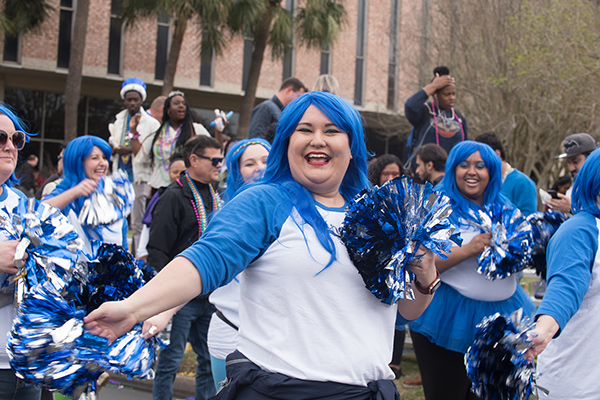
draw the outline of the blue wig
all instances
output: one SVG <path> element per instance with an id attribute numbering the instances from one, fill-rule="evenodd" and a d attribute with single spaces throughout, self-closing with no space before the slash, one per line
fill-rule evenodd
<path id="1" fill-rule="evenodd" d="M 29 127 L 23 120 L 16 115 L 8 105 L 0 103 L 0 113 L 4 114 L 10 119 L 14 126 L 15 130 L 19 130 L 25 133 L 26 142 L 29 142 L 31 134 L 27 132 Z M 5 183 L 9 186 L 13 186 L 19 183 L 19 179 L 17 179 L 13 171 L 10 177 Z"/>
<path id="2" fill-rule="evenodd" d="M 249 146 L 254 145 L 262 145 L 269 153 L 271 149 L 271 145 L 267 140 L 259 138 L 252 139 L 244 139 L 239 141 L 232 145 L 227 154 L 225 159 L 225 163 L 227 167 L 228 174 L 227 181 L 227 187 L 224 193 L 224 199 L 227 201 L 231 200 L 239 189 L 243 186 L 245 182 L 240 172 L 239 159 Z"/>
<path id="3" fill-rule="evenodd" d="M 263 183 L 272 183 L 280 185 L 285 191 L 303 219 L 313 227 L 321 244 L 331 255 L 327 267 L 335 260 L 335 248 L 330 233 L 330 229 L 316 208 L 316 204 L 310 192 L 294 180 L 291 173 L 288 158 L 288 148 L 290 138 L 308 107 L 312 105 L 316 107 L 322 112 L 340 129 L 348 135 L 352 158 L 342 182 L 339 191 L 348 202 L 361 190 L 370 185 L 367 176 L 367 151 L 365 143 L 362 117 L 346 100 L 336 95 L 324 92 L 310 92 L 300 96 L 285 107 L 279 119 L 272 149 L 264 176 Z"/>
<path id="4" fill-rule="evenodd" d="M 586 159 L 584 164 L 578 173 L 575 179 L 572 194 L 572 202 L 571 211 L 575 214 L 585 211 L 590 213 L 596 216 L 600 216 L 600 208 L 598 204 L 600 193 L 600 148 L 596 148 Z"/>
<path id="5" fill-rule="evenodd" d="M 90 135 L 84 135 L 76 138 L 69 143 L 64 151 L 63 160 L 63 168 L 64 178 L 56 188 L 49 194 L 47 198 L 51 198 L 72 188 L 87 178 L 84 167 L 84 161 L 92 152 L 95 146 L 100 148 L 109 161 L 112 153 L 110 145 L 103 139 L 99 137 Z M 81 197 L 75 200 L 65 208 L 66 212 L 71 209 L 78 213 L 83 205 L 84 199 Z M 102 190 L 102 182 L 99 182 L 99 189 Z"/>
<path id="6" fill-rule="evenodd" d="M 439 187 L 451 200 L 453 211 L 451 218 L 454 223 L 458 223 L 459 217 L 467 217 L 470 210 L 478 210 L 482 208 L 479 205 L 463 196 L 456 184 L 456 167 L 474 153 L 479 152 L 483 161 L 487 168 L 490 180 L 485 191 L 483 203 L 484 205 L 496 203 L 503 204 L 511 204 L 501 193 L 502 179 L 501 173 L 502 163 L 500 158 L 496 152 L 488 145 L 483 143 L 467 140 L 459 143 L 452 148 L 449 154 L 446 162 L 445 175 Z"/>

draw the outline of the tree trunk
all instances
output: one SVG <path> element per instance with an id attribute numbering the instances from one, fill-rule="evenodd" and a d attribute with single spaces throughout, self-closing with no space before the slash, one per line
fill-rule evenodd
<path id="1" fill-rule="evenodd" d="M 73 33 L 73 38 L 71 44 L 69 63 L 69 69 L 66 82 L 65 95 L 65 105 L 64 136 L 67 142 L 77 137 L 77 126 L 78 106 L 81 90 L 83 60 L 87 27 L 89 4 L 89 0 L 77 0 Z"/>
<path id="2" fill-rule="evenodd" d="M 242 138 L 246 137 L 252 109 L 253 109 L 256 97 L 256 92 L 260 75 L 262 64 L 268 41 L 274 8 L 273 2 L 268 2 L 267 8 L 254 36 L 254 44 L 246 89 L 241 105 L 239 123 L 238 136 Z"/>
<path id="3" fill-rule="evenodd" d="M 174 30 L 172 38 L 171 46 L 165 68 L 165 75 L 163 81 L 162 95 L 166 96 L 174 89 L 174 77 L 176 72 L 178 60 L 187 23 L 187 19 L 181 16 L 177 16 L 174 22 Z"/>

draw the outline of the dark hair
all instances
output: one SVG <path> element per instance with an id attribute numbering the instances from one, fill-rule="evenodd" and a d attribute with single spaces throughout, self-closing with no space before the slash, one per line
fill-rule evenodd
<path id="1" fill-rule="evenodd" d="M 564 176 L 560 176 L 554 183 L 551 188 L 551 190 L 555 190 L 558 191 L 559 187 L 568 183 L 571 183 L 572 179 L 571 176 L 567 175 L 562 175 Z"/>
<path id="2" fill-rule="evenodd" d="M 448 154 L 446 152 L 442 147 L 437 145 L 433 143 L 429 143 L 418 147 L 416 151 L 416 155 L 421 159 L 424 164 L 427 164 L 428 162 L 432 162 L 435 171 L 442 172 L 445 170 L 445 166 Z"/>
<path id="3" fill-rule="evenodd" d="M 434 68 L 433 72 L 433 76 L 435 79 L 437 73 L 438 76 L 450 75 L 450 71 L 448 67 L 446 66 L 438 66 Z"/>
<path id="4" fill-rule="evenodd" d="M 189 159 L 192 154 L 203 155 L 205 148 L 211 148 L 222 149 L 222 145 L 215 139 L 209 136 L 203 135 L 197 135 L 187 141 L 183 147 L 183 157 L 186 167 L 190 168 L 190 163 Z"/>
<path id="5" fill-rule="evenodd" d="M 151 149 L 153 148 L 155 143 L 163 130 L 167 129 L 170 122 L 168 111 L 170 107 L 171 101 L 175 96 L 180 96 L 184 99 L 186 106 L 186 112 L 183 120 L 181 124 L 181 130 L 174 148 L 175 151 L 181 150 L 186 142 L 194 135 L 193 118 L 190 108 L 183 93 L 179 92 L 174 92 L 166 98 L 163 110 L 162 124 L 155 133 L 152 142 Z M 150 157 L 152 164 L 154 161 L 154 151 L 150 151 Z"/>
<path id="6" fill-rule="evenodd" d="M 279 91 L 286 89 L 291 86 L 296 93 L 302 89 L 306 92 L 309 92 L 308 88 L 297 78 L 293 77 L 289 77 L 283 81 L 280 87 Z"/>
<path id="7" fill-rule="evenodd" d="M 396 156 L 392 154 L 386 154 L 375 158 L 370 161 L 368 165 L 368 178 L 372 185 L 380 185 L 380 180 L 381 174 L 385 167 L 391 164 L 396 164 L 400 169 L 401 176 L 404 172 L 403 167 L 400 159 Z"/>
<path id="8" fill-rule="evenodd" d="M 480 134 L 475 139 L 475 141 L 487 144 L 495 151 L 500 151 L 500 156 L 502 160 L 505 160 L 505 152 L 501 141 L 499 137 L 492 131 L 488 131 Z"/>
<path id="9" fill-rule="evenodd" d="M 177 161 L 184 161 L 185 164 L 185 162 L 184 158 L 181 152 L 175 152 L 173 153 L 172 153 L 169 159 L 169 165 L 170 165 Z"/>
<path id="10" fill-rule="evenodd" d="M 598 205 L 598 194 L 600 191 L 600 176 L 597 172 L 600 167 L 600 148 L 595 149 L 597 150 L 592 151 L 577 174 L 572 187 L 573 187 L 571 199 L 572 200 L 571 211 L 574 214 L 585 211 L 590 213 L 598 217 L 600 214 L 600 208 Z"/>

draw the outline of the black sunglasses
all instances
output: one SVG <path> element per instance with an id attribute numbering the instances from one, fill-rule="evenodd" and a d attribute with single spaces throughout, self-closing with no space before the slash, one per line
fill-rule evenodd
<path id="1" fill-rule="evenodd" d="M 24 132 L 20 131 L 15 131 L 11 134 L 10 134 L 3 130 L 0 130 L 0 146 L 6 146 L 9 136 L 14 146 L 18 150 L 23 150 L 26 140 L 26 136 Z"/>
<path id="2" fill-rule="evenodd" d="M 197 157 L 211 161 L 213 167 L 216 167 L 223 162 L 224 158 L 225 157 L 213 157 L 213 158 L 200 155 L 196 154 Z"/>

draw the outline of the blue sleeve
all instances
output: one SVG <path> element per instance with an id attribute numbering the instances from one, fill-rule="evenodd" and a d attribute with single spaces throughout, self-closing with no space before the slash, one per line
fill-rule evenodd
<path id="1" fill-rule="evenodd" d="M 588 289 L 593 265 L 598 249 L 598 230 L 595 217 L 587 213 L 581 213 L 572 217 L 561 225 L 548 244 L 547 255 L 548 274 L 547 279 L 547 289 L 536 315 L 550 315 L 556 320 L 562 330 L 571 318 L 577 312 Z"/>
<path id="2" fill-rule="evenodd" d="M 520 171 L 515 170 L 509 174 L 502 186 L 502 193 L 511 200 L 512 203 L 526 216 L 527 216 L 537 211 L 537 192 L 535 184 L 529 177 Z"/>
<path id="3" fill-rule="evenodd" d="M 203 287 L 203 293 L 205 294 L 229 282 L 272 244 L 278 238 L 281 228 L 290 215 L 292 204 L 281 200 L 284 195 L 279 188 L 271 185 L 257 185 L 241 192 L 230 202 L 214 215 L 201 239 L 179 255 L 191 261 L 199 271 Z"/>
<path id="4" fill-rule="evenodd" d="M 405 104 L 405 115 L 408 120 L 413 126 L 418 127 L 421 123 L 425 113 L 428 113 L 427 108 L 425 104 L 428 98 L 427 93 L 422 89 L 421 89 L 407 100 Z"/>

